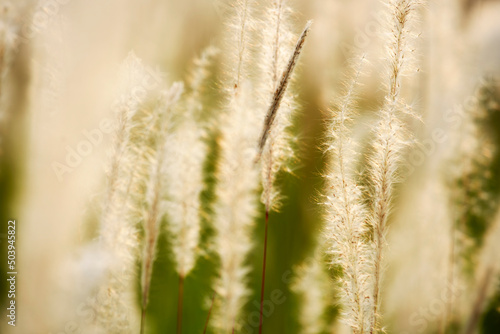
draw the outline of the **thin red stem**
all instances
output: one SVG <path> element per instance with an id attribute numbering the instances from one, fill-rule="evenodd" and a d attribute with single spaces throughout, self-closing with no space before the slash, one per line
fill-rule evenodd
<path id="1" fill-rule="evenodd" d="M 144 306 L 142 307 L 141 322 L 141 326 L 140 333 L 143 334 L 144 334 L 145 328 L 145 321 L 146 311 L 146 307 Z"/>
<path id="2" fill-rule="evenodd" d="M 151 257 L 148 257 L 148 261 L 147 259 L 145 263 L 144 274 L 144 286 L 142 294 L 142 304 L 141 321 L 140 334 L 145 334 L 146 312 L 148 301 L 148 297 L 150 284 L 150 280 L 147 278 L 151 278 L 149 273 L 151 269 L 152 261 L 151 262 Z M 154 245 L 154 241 L 153 243 L 150 243 L 150 245 Z"/>
<path id="3" fill-rule="evenodd" d="M 259 330 L 259 334 L 262 334 L 263 314 L 264 291 L 265 285 L 266 260 L 267 249 L 268 229 L 269 212 L 266 208 L 265 219 L 265 233 L 264 244 L 263 263 L 262 278 L 261 289 L 260 310 Z"/>
<path id="4" fill-rule="evenodd" d="M 184 282 L 184 278 L 183 276 L 179 276 L 179 284 L 178 301 L 178 305 L 177 324 L 177 334 L 181 334 L 182 332 L 182 318 L 183 300 Z"/>
<path id="5" fill-rule="evenodd" d="M 213 306 L 215 297 L 215 291 L 211 299 L 211 304 L 208 313 L 204 328 L 203 334 L 207 334 L 206 333 L 208 327 L 209 321 Z"/>

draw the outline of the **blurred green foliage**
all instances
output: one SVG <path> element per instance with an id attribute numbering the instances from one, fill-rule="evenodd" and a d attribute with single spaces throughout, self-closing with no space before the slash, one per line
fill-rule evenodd
<path id="1" fill-rule="evenodd" d="M 500 205 L 500 135 L 498 131 L 500 127 L 500 83 L 493 78 L 486 78 L 478 89 L 476 110 L 465 110 L 472 113 L 475 126 L 479 135 L 478 142 L 478 149 L 473 156 L 465 156 L 470 161 L 460 161 L 459 163 L 472 166 L 455 180 L 455 190 L 454 197 L 455 205 L 459 213 L 456 220 L 456 228 L 464 235 L 458 241 L 460 252 L 459 256 L 464 260 L 462 269 L 471 280 L 473 276 L 478 260 L 479 251 L 489 228 L 492 224 Z M 500 290 L 489 305 L 483 319 L 482 333 L 498 333 L 500 318 Z M 449 325 L 447 333 L 458 333 L 459 328 L 456 323 Z"/>

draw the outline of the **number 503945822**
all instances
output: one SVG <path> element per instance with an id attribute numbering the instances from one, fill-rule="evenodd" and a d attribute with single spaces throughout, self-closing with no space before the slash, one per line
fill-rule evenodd
<path id="1" fill-rule="evenodd" d="M 9 220 L 8 225 L 8 266 L 9 270 L 14 271 L 15 269 L 15 263 L 16 255 L 15 251 L 16 231 L 16 221 L 14 220 Z"/>

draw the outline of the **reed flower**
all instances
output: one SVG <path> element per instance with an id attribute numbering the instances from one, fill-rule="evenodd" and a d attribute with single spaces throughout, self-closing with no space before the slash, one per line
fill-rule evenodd
<path id="1" fill-rule="evenodd" d="M 249 294 L 246 279 L 249 269 L 246 263 L 247 256 L 253 245 L 250 234 L 257 212 L 258 169 L 254 163 L 255 151 L 256 126 L 251 126 L 257 124 L 253 111 L 249 106 L 252 102 L 247 86 L 243 84 L 239 89 L 237 98 L 232 101 L 229 112 L 223 120 L 222 133 L 219 144 L 221 148 L 221 157 L 218 167 L 217 202 L 215 209 L 217 220 L 215 227 L 217 234 L 215 241 L 221 264 L 220 275 L 216 282 L 215 289 L 218 295 L 219 304 L 216 325 L 222 332 L 230 332 L 239 328 L 241 323 L 239 318 L 243 307 Z"/>
<path id="2" fill-rule="evenodd" d="M 289 128 L 291 124 L 291 117 L 296 106 L 292 91 L 284 85 L 281 97 L 276 95 L 285 72 L 289 71 L 285 85 L 290 81 L 293 68 L 289 70 L 288 65 L 291 50 L 293 50 L 296 38 L 292 30 L 290 19 L 291 11 L 287 0 L 276 0 L 267 8 L 262 25 L 262 37 L 263 41 L 259 61 L 261 73 L 258 88 L 258 94 L 262 112 L 268 111 L 267 115 L 260 115 L 265 118 L 259 144 L 259 156 L 261 160 L 261 175 L 263 190 L 261 200 L 268 212 L 279 207 L 279 192 L 276 187 L 276 176 L 279 170 L 286 168 L 288 161 L 294 156 L 290 140 Z"/>
<path id="3" fill-rule="evenodd" d="M 247 256 L 252 247 L 250 234 L 256 214 L 257 208 L 256 198 L 258 186 L 258 170 L 254 160 L 257 153 L 255 144 L 258 136 L 259 119 L 256 115 L 252 97 L 252 88 L 248 74 L 250 59 L 250 33 L 255 26 L 255 19 L 253 15 L 253 0 L 239 0 L 234 3 L 234 16 L 229 25 L 232 33 L 228 41 L 231 46 L 227 61 L 229 65 L 226 71 L 228 75 L 224 82 L 227 98 L 225 109 L 220 121 L 220 160 L 216 171 L 217 182 L 215 210 L 216 222 L 214 226 L 216 232 L 215 243 L 220 261 L 220 274 L 213 286 L 218 296 L 214 322 L 219 331 L 227 333 L 238 330 L 241 325 L 241 313 L 249 294 L 246 280 L 249 269 L 246 263 Z"/>
<path id="4" fill-rule="evenodd" d="M 260 94 L 265 100 L 270 98 L 270 102 L 259 139 L 257 161 L 261 161 L 261 178 L 263 189 L 261 200 L 265 207 L 265 227 L 260 309 L 259 333 L 262 333 L 263 309 L 268 231 L 269 211 L 278 209 L 279 203 L 279 193 L 276 188 L 277 173 L 284 168 L 289 159 L 293 156 L 293 152 L 287 131 L 291 123 L 291 114 L 294 109 L 293 105 L 294 101 L 288 89 L 290 81 L 310 28 L 311 20 L 307 23 L 287 61 L 283 51 L 291 48 L 293 40 L 287 17 L 289 10 L 285 0 L 276 0 L 269 11 L 263 32 L 266 47 L 263 48 L 262 65 L 263 80 Z"/>
<path id="5" fill-rule="evenodd" d="M 167 138 L 167 128 L 172 117 L 171 112 L 173 108 L 177 103 L 183 90 L 183 85 L 175 82 L 169 90 L 160 95 L 159 100 L 153 110 L 156 120 L 156 126 L 151 132 L 152 150 L 149 162 L 150 170 L 145 192 L 145 203 L 143 223 L 145 236 L 143 246 L 142 269 L 142 303 L 141 332 L 144 334 L 146 309 L 148 301 L 153 265 L 155 258 L 157 241 L 160 231 L 160 224 L 163 212 L 161 208 L 162 193 L 167 184 L 164 181 L 164 169 L 166 164 L 165 148 L 170 144 Z"/>
<path id="6" fill-rule="evenodd" d="M 107 182 L 105 198 L 101 221 L 100 239 L 104 251 L 111 256 L 113 265 L 109 268 L 106 281 L 101 287 L 100 295 L 106 297 L 101 299 L 96 307 L 98 315 L 97 320 L 98 326 L 104 328 L 110 333 L 126 333 L 132 330 L 130 305 L 133 305 L 131 295 L 135 273 L 135 262 L 139 246 L 139 242 L 136 217 L 139 210 L 131 194 L 143 176 L 141 168 L 145 163 L 135 163 L 136 153 L 133 149 L 137 144 L 133 142 L 133 132 L 143 125 L 138 125 L 136 119 L 140 113 L 140 105 L 146 101 L 134 94 L 133 88 L 141 84 L 147 74 L 146 68 L 132 52 L 123 63 L 121 72 L 123 91 L 115 107 L 117 120 L 107 177 Z"/>
<path id="7" fill-rule="evenodd" d="M 400 164 L 403 150 L 406 145 L 403 117 L 407 109 L 400 94 L 403 76 L 407 74 L 412 65 L 411 58 L 411 47 L 412 37 L 411 28 L 416 15 L 416 11 L 420 2 L 415 0 L 389 0 L 387 4 L 390 15 L 388 19 L 390 26 L 387 48 L 388 70 L 388 83 L 387 92 L 384 103 L 379 112 L 380 120 L 375 128 L 375 137 L 369 170 L 372 189 L 372 206 L 368 220 L 373 233 L 373 308 L 371 318 L 370 333 L 378 333 L 380 329 L 380 293 L 382 277 L 383 259 L 383 252 L 386 244 L 385 239 L 387 231 L 387 223 L 393 201 L 394 186 L 397 181 L 397 171 Z"/>
<path id="8" fill-rule="evenodd" d="M 162 192 L 162 211 L 167 217 L 168 223 L 166 227 L 170 235 L 177 272 L 182 278 L 188 275 L 195 265 L 201 229 L 200 210 L 200 194 L 204 188 L 203 167 L 207 154 L 207 146 L 205 142 L 205 132 L 199 121 L 201 112 L 206 111 L 200 102 L 209 73 L 208 68 L 217 50 L 210 46 L 202 53 L 201 57 L 195 60 L 195 67 L 190 76 L 190 81 L 186 95 L 178 107 L 169 128 L 169 132 L 164 148 L 166 159 L 162 172 L 164 182 L 166 186 Z"/>
<path id="9" fill-rule="evenodd" d="M 356 145 L 351 138 L 350 124 L 355 113 L 355 92 L 364 59 L 363 57 L 356 69 L 354 77 L 347 88 L 347 92 L 338 105 L 336 113 L 332 111 L 328 125 L 328 139 L 325 150 L 328 154 L 328 169 L 325 176 L 327 181 L 326 188 L 326 238 L 328 245 L 328 252 L 332 257 L 331 263 L 339 266 L 342 270 L 342 275 L 340 279 L 342 308 L 342 318 L 352 329 L 354 333 L 368 333 L 370 322 L 370 309 L 372 302 L 370 288 L 369 275 L 371 262 L 370 249 L 365 240 L 368 230 L 365 222 L 367 218 L 367 210 L 362 195 L 362 189 L 357 183 L 355 177 L 355 168 L 357 160 Z"/>

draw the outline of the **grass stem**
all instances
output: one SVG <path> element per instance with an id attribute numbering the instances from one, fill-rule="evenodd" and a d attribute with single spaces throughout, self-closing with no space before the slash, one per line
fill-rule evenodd
<path id="1" fill-rule="evenodd" d="M 178 301 L 178 305 L 177 324 L 177 334 L 181 334 L 182 332 L 182 318 L 183 302 L 184 282 L 184 276 L 180 275 L 179 278 L 179 284 Z"/>
<path id="2" fill-rule="evenodd" d="M 145 330 L 145 320 L 146 312 L 146 308 L 144 305 L 142 306 L 141 319 L 140 334 L 144 334 Z"/>
<path id="3" fill-rule="evenodd" d="M 265 218 L 265 235 L 264 242 L 263 263 L 262 277 L 261 288 L 260 311 L 259 326 L 259 334 L 262 334 L 263 316 L 263 307 L 264 295 L 265 283 L 266 261 L 267 248 L 268 232 L 269 211 L 270 210 L 266 209 Z"/>
<path id="4" fill-rule="evenodd" d="M 206 334 L 206 330 L 207 331 L 210 318 L 210 317 L 213 307 L 215 296 L 215 291 L 212 296 L 211 301 L 210 307 L 208 312 L 207 317 L 204 328 L 203 334 Z"/>

